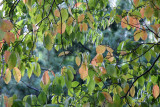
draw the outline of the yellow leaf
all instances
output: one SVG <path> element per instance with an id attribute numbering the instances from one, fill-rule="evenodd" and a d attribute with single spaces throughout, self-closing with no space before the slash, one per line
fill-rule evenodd
<path id="1" fill-rule="evenodd" d="M 102 93 L 106 99 L 109 103 L 113 103 L 112 96 L 111 98 L 110 94 L 106 92 L 102 92 Z"/>
<path id="2" fill-rule="evenodd" d="M 111 54 L 113 51 L 113 49 L 107 46 L 107 52 L 108 50 Z"/>
<path id="3" fill-rule="evenodd" d="M 97 54 L 103 54 L 105 52 L 106 48 L 105 46 L 101 45 L 100 45 L 96 47 L 96 50 Z"/>
<path id="4" fill-rule="evenodd" d="M 127 92 L 129 88 L 129 84 L 127 83 L 125 86 L 124 90 L 123 88 L 124 93 L 128 93 Z"/>
<path id="5" fill-rule="evenodd" d="M 69 17 L 67 23 L 69 26 L 71 25 L 74 19 L 71 17 Z"/>
<path id="6" fill-rule="evenodd" d="M 79 65 L 80 67 L 81 61 L 81 59 L 77 56 L 75 60 L 78 67 Z"/>
<path id="7" fill-rule="evenodd" d="M 58 9 L 57 8 L 54 12 L 54 14 L 56 17 L 60 17 L 60 13 Z"/>
<path id="8" fill-rule="evenodd" d="M 133 85 L 132 88 L 130 90 L 130 94 L 133 98 L 135 94 L 135 87 Z"/>
<path id="9" fill-rule="evenodd" d="M 70 51 L 65 51 L 61 52 L 58 56 L 61 56 L 66 55 L 70 53 Z"/>
<path id="10" fill-rule="evenodd" d="M 141 32 L 143 31 L 140 30 L 138 30 L 134 32 L 134 40 L 137 41 L 139 40 L 141 36 Z"/>
<path id="11" fill-rule="evenodd" d="M 62 23 L 58 23 L 57 28 L 57 33 L 63 34 L 64 33 L 66 28 L 66 24 L 64 23 L 60 24 Z"/>
<path id="12" fill-rule="evenodd" d="M 102 63 L 103 61 L 103 55 L 101 54 L 97 54 L 96 63 Z"/>
<path id="13" fill-rule="evenodd" d="M 84 14 L 80 14 L 78 17 L 78 23 L 82 22 L 84 20 L 85 16 Z"/>
<path id="14" fill-rule="evenodd" d="M 110 61 L 108 62 L 112 62 L 114 59 L 113 53 L 108 52 L 106 58 Z"/>
<path id="15" fill-rule="evenodd" d="M 8 84 L 10 82 L 11 78 L 11 73 L 9 69 L 10 68 L 7 68 L 4 78 L 3 78 L 5 83 Z"/>
<path id="16" fill-rule="evenodd" d="M 127 21 L 127 16 L 121 19 L 121 26 L 122 28 L 126 28 L 128 26 Z"/>
<path id="17" fill-rule="evenodd" d="M 48 76 L 48 71 L 46 71 L 42 74 L 44 75 L 42 76 L 41 80 L 45 86 L 46 85 L 49 83 L 50 79 L 49 74 Z"/>
<path id="18" fill-rule="evenodd" d="M 87 65 L 83 63 L 83 65 L 82 63 L 80 69 L 79 67 L 79 72 L 81 79 L 85 79 L 88 75 L 88 69 Z"/>
<path id="19" fill-rule="evenodd" d="M 7 63 L 10 55 L 11 53 L 9 51 L 5 51 L 4 56 L 5 62 Z"/>
<path id="20" fill-rule="evenodd" d="M 154 98 L 156 99 L 159 95 L 160 91 L 159 93 L 159 86 L 157 84 L 153 86 L 152 93 Z"/>
<path id="21" fill-rule="evenodd" d="M 14 67 L 13 70 L 13 74 L 16 81 L 19 82 L 21 78 L 21 71 L 16 67 Z"/>

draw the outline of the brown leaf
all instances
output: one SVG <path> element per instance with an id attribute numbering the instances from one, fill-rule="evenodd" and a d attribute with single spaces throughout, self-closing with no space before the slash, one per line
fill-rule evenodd
<path id="1" fill-rule="evenodd" d="M 142 31 L 141 34 L 142 32 L 141 36 L 142 40 L 146 40 L 147 38 L 147 33 L 144 27 Z"/>
<path id="2" fill-rule="evenodd" d="M 79 15 L 78 18 L 78 23 L 82 22 L 84 20 L 85 16 L 83 13 Z"/>
<path id="3" fill-rule="evenodd" d="M 110 61 L 108 62 L 112 62 L 114 59 L 113 53 L 109 52 L 108 51 L 106 58 Z"/>
<path id="4" fill-rule="evenodd" d="M 106 74 L 107 72 L 105 68 L 103 67 L 99 67 L 99 68 L 102 73 L 102 74 Z"/>
<path id="5" fill-rule="evenodd" d="M 102 92 L 102 93 L 106 99 L 109 103 L 113 103 L 112 96 L 111 98 L 110 94 L 106 92 Z"/>
<path id="6" fill-rule="evenodd" d="M 156 99 L 159 95 L 160 91 L 159 93 L 159 86 L 157 84 L 153 86 L 152 93 L 154 98 Z"/>
<path id="7" fill-rule="evenodd" d="M 111 47 L 107 46 L 107 51 L 109 51 L 111 53 L 114 51 Z"/>
<path id="8" fill-rule="evenodd" d="M 3 20 L 1 25 L 0 28 L 1 29 L 5 32 L 7 32 L 13 29 L 13 25 L 10 21 L 6 20 Z"/>
<path id="9" fill-rule="evenodd" d="M 69 26 L 72 24 L 74 19 L 71 17 L 69 17 L 67 23 Z"/>
<path id="10" fill-rule="evenodd" d="M 88 25 L 87 24 L 83 22 L 82 27 L 83 25 L 83 31 L 87 31 L 88 29 Z"/>
<path id="11" fill-rule="evenodd" d="M 10 55 L 11 53 L 9 51 L 5 51 L 4 56 L 5 62 L 7 63 Z"/>
<path id="12" fill-rule="evenodd" d="M 48 76 L 48 71 L 46 71 L 42 74 L 44 75 L 42 76 L 41 80 L 45 86 L 46 85 L 49 83 L 50 79 L 49 74 Z"/>

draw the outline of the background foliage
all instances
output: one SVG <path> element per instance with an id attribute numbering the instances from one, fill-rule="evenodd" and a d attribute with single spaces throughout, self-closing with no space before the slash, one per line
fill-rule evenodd
<path id="1" fill-rule="evenodd" d="M 160 63 L 159 58 L 160 46 L 159 48 L 160 29 L 160 0 L 85 0 L 14 0 L 3 0 L 1 3 L 2 9 L 0 12 L 0 43 L 1 61 L 0 66 L 1 70 L 0 75 L 1 100 L 0 105 L 3 107 L 33 107 L 42 106 L 46 107 L 63 106 L 74 106 L 78 107 L 99 106 L 105 107 L 130 106 L 142 107 L 153 106 L 159 106 L 160 100 L 159 96 L 160 76 L 160 71 L 159 67 Z"/>

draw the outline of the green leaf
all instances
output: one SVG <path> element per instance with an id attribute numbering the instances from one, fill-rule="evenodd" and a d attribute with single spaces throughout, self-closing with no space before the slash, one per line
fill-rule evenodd
<path id="1" fill-rule="evenodd" d="M 17 61 L 16 53 L 14 52 L 12 52 L 8 60 L 8 66 L 11 71 L 16 65 Z"/>
<path id="2" fill-rule="evenodd" d="M 48 35 L 44 36 L 44 42 L 43 40 L 44 46 L 45 48 L 49 50 L 51 50 L 53 46 L 51 35 L 47 34 Z"/>
<path id="3" fill-rule="evenodd" d="M 38 102 L 42 105 L 46 104 L 47 98 L 46 94 L 42 91 L 39 95 L 38 98 Z"/>
<path id="4" fill-rule="evenodd" d="M 39 77 L 41 73 L 41 69 L 39 63 L 35 63 L 34 67 L 33 71 L 34 69 L 33 73 L 38 77 Z"/>
<path id="5" fill-rule="evenodd" d="M 110 64 L 109 64 L 106 69 L 107 70 L 107 74 L 114 77 L 117 77 L 116 69 L 114 65 Z"/>
<path id="6" fill-rule="evenodd" d="M 73 73 L 69 70 L 67 70 L 68 77 L 69 81 L 71 81 L 75 78 L 74 77 Z"/>
<path id="7" fill-rule="evenodd" d="M 5 35 L 5 31 L 4 33 L 0 28 L 0 41 L 2 41 Z"/>
<path id="8" fill-rule="evenodd" d="M 73 81 L 72 83 L 72 87 L 77 87 L 79 84 L 79 82 L 77 81 Z"/>
<path id="9" fill-rule="evenodd" d="M 151 55 L 149 50 L 145 55 L 146 60 L 149 62 L 151 59 Z"/>
<path id="10" fill-rule="evenodd" d="M 73 29 L 74 28 L 70 25 L 71 26 L 67 26 L 66 29 L 67 34 L 70 35 L 72 33 Z"/>
<path id="11" fill-rule="evenodd" d="M 88 86 L 87 85 L 89 93 L 91 94 L 95 88 L 95 82 L 92 77 L 91 79 L 90 77 L 90 80 Z"/>
<path id="12" fill-rule="evenodd" d="M 28 63 L 27 66 L 27 72 L 29 79 L 31 77 L 33 70 L 32 64 L 30 63 Z"/>
<path id="13" fill-rule="evenodd" d="M 68 11 L 65 9 L 61 9 L 61 16 L 59 17 L 62 17 L 62 22 L 66 21 L 68 18 Z"/>

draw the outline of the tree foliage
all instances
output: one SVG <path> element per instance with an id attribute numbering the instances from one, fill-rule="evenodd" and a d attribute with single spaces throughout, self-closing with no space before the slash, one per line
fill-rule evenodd
<path id="1" fill-rule="evenodd" d="M 17 83 L 24 83 L 29 88 L 38 92 L 38 94 L 32 95 L 27 95 L 22 99 L 18 99 L 16 95 L 10 96 L 3 94 L 0 96 L 1 101 L 0 103 L 2 107 L 31 107 L 42 106 L 46 107 L 63 106 L 74 106 L 78 107 L 99 106 L 115 107 L 120 106 L 134 106 L 138 107 L 155 106 L 159 106 L 160 101 L 159 97 L 160 75 L 160 45 L 159 41 L 160 35 L 160 0 L 129 0 L 129 9 L 121 8 L 120 3 L 123 1 L 117 0 L 117 6 L 110 5 L 114 2 L 108 0 L 38 0 L 3 0 L 0 4 L 4 6 L 0 12 L 0 43 L 1 61 L 0 66 L 1 70 L 0 75 L 4 82 L 8 85 L 13 75 Z M 66 58 L 73 54 L 75 66 L 68 65 L 66 66 L 58 65 L 62 68 L 57 73 L 55 69 L 51 69 L 46 66 L 44 72 L 37 55 L 37 45 L 43 43 L 43 48 L 47 49 L 50 53 L 54 48 L 58 54 L 56 57 L 61 57 Z M 125 36 L 125 40 L 119 43 L 116 41 L 111 41 L 114 45 L 118 44 L 118 46 L 116 47 L 102 42 L 105 37 L 104 33 L 106 30 L 115 27 L 122 28 L 127 32 L 131 32 L 131 37 L 126 37 L 129 35 L 119 33 L 120 36 Z M 39 83 L 40 89 L 35 88 L 26 84 L 22 79 L 26 74 L 30 79 L 33 74 L 38 78 L 42 74 L 41 80 Z M 79 44 L 87 51 L 83 52 L 79 51 L 71 51 L 70 48 L 74 47 L 75 44 Z M 96 55 L 92 57 L 91 52 L 96 51 Z M 92 46 L 96 46 L 96 49 L 93 50 Z M 91 46 L 92 51 L 87 47 Z M 48 60 L 52 57 L 48 56 Z M 86 46 L 87 43 L 90 46 Z"/>

